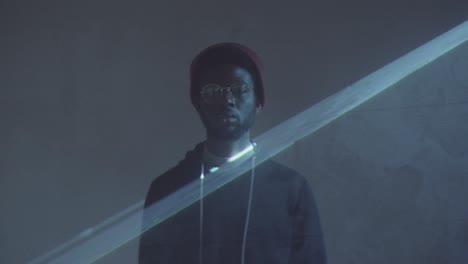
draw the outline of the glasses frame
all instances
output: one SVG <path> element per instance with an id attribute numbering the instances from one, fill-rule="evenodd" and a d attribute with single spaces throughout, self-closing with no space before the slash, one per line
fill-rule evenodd
<path id="1" fill-rule="evenodd" d="M 208 104 L 220 104 L 215 102 L 211 102 L 206 98 L 208 91 L 206 91 L 207 87 L 210 86 L 216 86 L 217 88 L 216 92 L 220 91 L 221 93 L 221 98 L 229 94 L 230 98 L 236 98 L 237 100 L 241 100 L 242 98 L 241 99 L 242 94 L 249 92 L 252 88 L 251 86 L 246 83 L 242 82 L 238 83 L 235 83 L 229 86 L 224 87 L 220 85 L 216 84 L 207 84 L 202 87 L 200 93 L 201 98 Z M 231 90 L 233 86 L 237 86 L 235 85 L 240 85 L 242 89 L 244 86 L 246 90 L 242 90 L 239 95 L 234 95 Z"/>

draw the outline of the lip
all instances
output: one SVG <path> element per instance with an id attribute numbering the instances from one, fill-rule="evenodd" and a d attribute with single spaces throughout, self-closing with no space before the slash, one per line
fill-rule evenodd
<path id="1" fill-rule="evenodd" d="M 224 112 L 219 114 L 219 117 L 228 118 L 237 118 L 237 116 L 234 112 L 228 111 L 230 112 Z"/>
<path id="2" fill-rule="evenodd" d="M 236 117 L 232 117 L 233 116 L 229 117 L 224 117 L 220 119 L 222 123 L 226 125 L 229 124 L 231 125 L 232 124 L 236 123 L 238 119 Z"/>

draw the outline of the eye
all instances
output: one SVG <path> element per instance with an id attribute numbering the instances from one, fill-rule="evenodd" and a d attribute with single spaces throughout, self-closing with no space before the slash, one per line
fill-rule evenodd
<path id="1" fill-rule="evenodd" d="M 203 85 L 202 92 L 203 93 L 207 95 L 212 95 L 216 93 L 217 92 L 219 92 L 220 87 L 218 85 L 214 84 L 208 84 L 204 86 Z"/>
<path id="2" fill-rule="evenodd" d="M 231 86 L 231 91 L 234 93 L 239 95 L 245 93 L 249 91 L 248 86 L 247 84 L 243 83 L 236 83 Z"/>

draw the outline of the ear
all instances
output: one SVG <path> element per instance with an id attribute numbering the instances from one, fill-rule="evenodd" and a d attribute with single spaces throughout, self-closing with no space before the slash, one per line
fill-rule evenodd
<path id="1" fill-rule="evenodd" d="M 256 110 L 256 114 L 259 114 L 262 108 L 260 105 L 257 105 Z"/>
<path id="2" fill-rule="evenodd" d="M 200 98 L 196 96 L 192 99 L 194 100 L 191 100 L 192 104 L 197 111 L 201 110 L 200 109 L 200 103 L 201 105 Z"/>

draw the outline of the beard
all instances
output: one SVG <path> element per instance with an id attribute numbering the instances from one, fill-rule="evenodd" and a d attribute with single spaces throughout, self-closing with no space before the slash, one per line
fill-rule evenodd
<path id="1" fill-rule="evenodd" d="M 255 105 L 248 113 L 246 117 L 243 121 L 238 119 L 234 122 L 229 124 L 221 122 L 215 122 L 218 120 L 210 120 L 204 115 L 200 115 L 202 121 L 205 127 L 207 132 L 207 137 L 220 140 L 236 140 L 242 137 L 253 125 L 255 121 L 256 111 Z"/>

